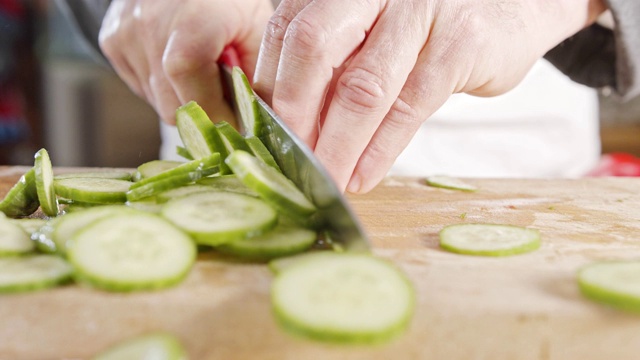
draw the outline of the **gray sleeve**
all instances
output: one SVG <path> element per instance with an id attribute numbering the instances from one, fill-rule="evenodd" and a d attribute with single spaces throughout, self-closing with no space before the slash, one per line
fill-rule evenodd
<path id="1" fill-rule="evenodd" d="M 94 54 L 102 61 L 106 61 L 100 49 L 98 39 L 101 24 L 111 0 L 56 0 L 57 5 L 65 16 L 67 17 L 74 27 L 83 37 L 95 52 Z"/>
<path id="2" fill-rule="evenodd" d="M 640 0 L 606 0 L 613 16 L 615 25 L 613 30 L 595 24 L 583 30 L 560 44 L 546 54 L 545 58 L 575 81 L 595 88 L 611 87 L 621 99 L 628 100 L 640 94 Z"/>

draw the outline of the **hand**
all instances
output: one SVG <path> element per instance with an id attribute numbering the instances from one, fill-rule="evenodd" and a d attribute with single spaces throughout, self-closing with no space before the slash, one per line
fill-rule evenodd
<path id="1" fill-rule="evenodd" d="M 537 60 L 558 43 L 592 22 L 605 8 L 601 0 L 540 1 L 536 0 L 350 0 L 284 0 L 271 18 L 264 37 L 254 80 L 256 89 L 315 152 L 336 181 L 340 189 L 355 192 L 367 192 L 381 180 L 422 123 L 442 105 L 451 94 L 461 92 L 482 96 L 498 95 L 507 91 L 517 84 Z"/>
<path id="2" fill-rule="evenodd" d="M 198 102 L 214 121 L 226 121 L 235 122 L 232 111 L 224 101 L 217 61 L 225 46 L 232 45 L 238 53 L 243 70 L 251 77 L 254 71 L 260 40 L 269 17 L 274 12 L 270 0 L 161 0 L 114 0 L 109 7 L 100 32 L 100 43 L 102 50 L 120 76 L 135 93 L 147 101 L 166 123 L 175 124 L 175 109 L 192 99 Z"/>

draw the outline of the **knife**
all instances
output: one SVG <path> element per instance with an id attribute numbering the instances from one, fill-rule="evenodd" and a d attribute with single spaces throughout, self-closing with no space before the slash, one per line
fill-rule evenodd
<path id="1" fill-rule="evenodd" d="M 314 155 L 310 148 L 301 140 L 293 132 L 265 101 L 254 93 L 258 103 L 259 113 L 264 124 L 262 132 L 258 136 L 274 157 L 285 176 L 292 180 L 303 193 L 315 204 L 318 209 L 313 221 L 317 228 L 325 233 L 325 241 L 351 252 L 368 252 L 370 248 L 368 239 L 357 217 L 325 168 Z M 232 67 L 240 63 L 234 49 L 229 47 L 224 50 L 219 62 L 221 69 L 223 85 L 228 102 L 238 116 L 231 73 Z M 242 120 L 237 122 L 242 125 Z"/>

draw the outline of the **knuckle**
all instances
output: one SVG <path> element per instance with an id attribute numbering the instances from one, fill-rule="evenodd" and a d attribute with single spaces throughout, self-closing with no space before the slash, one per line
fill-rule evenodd
<path id="1" fill-rule="evenodd" d="M 400 97 L 394 101 L 394 103 L 387 117 L 386 121 L 391 128 L 395 131 L 411 131 L 419 127 L 425 119 L 422 118 L 422 112 L 415 106 L 413 101 L 406 101 Z"/>
<path id="2" fill-rule="evenodd" d="M 282 14 L 283 13 L 276 12 L 269 20 L 266 26 L 264 40 L 270 43 L 281 43 L 284 39 L 289 24 L 291 20 L 290 18 Z"/>
<path id="3" fill-rule="evenodd" d="M 315 20 L 308 19 L 303 17 L 297 17 L 290 23 L 285 35 L 284 42 L 291 49 L 299 53 L 310 55 L 316 54 L 323 49 L 327 41 L 326 33 L 321 25 L 317 24 Z"/>
<path id="4" fill-rule="evenodd" d="M 355 112 L 366 114 L 380 110 L 384 107 L 387 95 L 382 77 L 371 71 L 361 67 L 347 70 L 339 79 L 335 94 L 336 100 L 340 102 L 343 106 Z"/>
<path id="5" fill-rule="evenodd" d="M 184 49 L 176 50 L 171 50 L 167 49 L 162 59 L 162 67 L 165 74 L 168 78 L 180 78 L 197 72 L 209 63 L 215 63 L 215 59 L 206 59 L 194 53 Z"/>

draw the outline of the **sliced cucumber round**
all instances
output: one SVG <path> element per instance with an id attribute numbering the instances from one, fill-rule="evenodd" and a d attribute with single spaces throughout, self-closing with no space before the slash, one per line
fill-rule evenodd
<path id="1" fill-rule="evenodd" d="M 67 256 L 74 268 L 76 278 L 97 288 L 113 291 L 151 290 L 168 287 L 179 283 L 188 273 L 195 260 L 196 246 L 189 237 L 170 223 L 158 216 L 142 212 L 125 211 L 120 214 L 110 216 L 92 223 L 76 233 L 67 249 Z"/>
<path id="2" fill-rule="evenodd" d="M 476 187 L 457 178 L 447 176 L 439 175 L 434 176 L 430 176 L 426 178 L 426 184 L 433 187 L 443 188 L 447 189 L 464 191 L 471 192 L 477 191 L 477 187 Z"/>
<path id="3" fill-rule="evenodd" d="M 54 176 L 51 161 L 47 151 L 43 148 L 38 151 L 35 155 L 35 164 L 34 164 L 36 188 L 38 199 L 40 203 L 40 206 L 45 215 L 50 216 L 56 216 L 59 211 L 58 203 L 54 186 Z"/>
<path id="4" fill-rule="evenodd" d="M 241 150 L 245 151 L 250 152 L 249 146 L 248 146 L 244 137 L 230 124 L 224 121 L 214 124 L 221 136 L 222 141 L 226 148 L 229 154 L 230 153 L 236 150 Z"/>
<path id="5" fill-rule="evenodd" d="M 133 188 L 126 193 L 127 201 L 132 202 L 138 201 L 158 195 L 169 190 L 178 188 L 192 183 L 202 178 L 219 172 L 217 167 L 202 170 L 198 170 L 191 172 L 178 174 L 170 177 L 160 179 L 156 181 L 146 183 L 141 186 Z"/>
<path id="6" fill-rule="evenodd" d="M 69 280 L 72 274 L 72 267 L 63 259 L 54 255 L 34 255 L 18 257 L 0 258 L 0 293 L 7 293 L 22 292 L 48 288 L 59 284 Z"/>
<path id="7" fill-rule="evenodd" d="M 169 201 L 161 212 L 163 216 L 188 233 L 200 244 L 209 245 L 218 245 L 261 234 L 273 228 L 277 222 L 277 212 L 262 200 L 241 194 L 226 192 L 205 192 L 185 196 Z"/>
<path id="8" fill-rule="evenodd" d="M 132 190 L 150 183 L 165 179 L 187 174 L 193 174 L 193 177 L 196 177 L 198 173 L 209 173 L 207 170 L 218 167 L 220 164 L 220 153 L 214 153 L 201 158 L 180 164 L 156 173 L 151 176 L 143 176 L 143 178 L 137 182 L 133 183 L 130 188 Z M 201 176 L 197 178 L 203 177 Z"/>
<path id="9" fill-rule="evenodd" d="M 259 113 L 257 100 L 252 89 L 248 79 L 240 67 L 236 66 L 232 70 L 232 79 L 234 90 L 236 103 L 243 126 L 246 134 L 250 136 L 259 136 L 263 127 L 263 123 Z"/>
<path id="10" fill-rule="evenodd" d="M 609 262 L 599 262 L 588 265 L 579 270 L 578 275 L 578 285 L 583 295 L 592 300 L 623 310 L 640 313 L 640 261 L 611 261 Z"/>
<path id="11" fill-rule="evenodd" d="M 540 234 L 538 230 L 510 225 L 486 224 L 457 224 L 448 226 L 440 231 L 440 246 L 444 249 L 453 252 L 471 255 L 494 256 L 505 256 L 519 254 L 532 251 L 540 247 Z"/>
<path id="12" fill-rule="evenodd" d="M 6 216 L 14 218 L 31 215 L 37 210 L 40 204 L 38 200 L 35 177 L 35 169 L 31 167 L 25 174 L 21 176 L 17 183 L 12 187 L 0 203 L 0 209 Z"/>
<path id="13" fill-rule="evenodd" d="M 126 171 L 108 170 L 102 171 L 77 172 L 60 174 L 54 177 L 55 180 L 69 178 L 87 177 L 96 178 L 113 179 L 130 181 L 132 178 L 132 174 Z"/>
<path id="14" fill-rule="evenodd" d="M 248 187 L 258 193 L 260 197 L 284 214 L 293 219 L 304 223 L 317 209 L 294 184 L 294 183 L 278 171 L 246 152 L 238 150 L 229 155 L 226 160 L 227 163 L 242 182 Z"/>
<path id="15" fill-rule="evenodd" d="M 54 181 L 55 190 L 58 195 L 65 198 L 80 202 L 108 204 L 111 203 L 124 203 L 127 199 L 126 193 L 133 182 L 114 179 L 92 178 L 67 178 Z"/>
<path id="16" fill-rule="evenodd" d="M 108 206 L 96 206 L 80 211 L 72 212 L 60 217 L 53 225 L 53 230 L 51 233 L 51 239 L 57 252 L 61 254 L 66 254 L 67 244 L 75 235 L 79 231 L 83 229 L 88 225 L 104 218 L 113 215 L 121 214 L 126 211 L 135 211 L 123 205 L 110 205 Z"/>
<path id="17" fill-rule="evenodd" d="M 254 156 L 261 160 L 266 164 L 270 166 L 280 172 L 281 170 L 274 158 L 264 144 L 259 138 L 255 137 L 250 137 L 246 139 L 246 142 Z"/>
<path id="18" fill-rule="evenodd" d="M 26 233 L 30 235 L 35 232 L 37 232 L 40 228 L 46 224 L 48 220 L 39 218 L 22 218 L 18 219 L 10 219 L 11 222 L 20 226 Z"/>
<path id="19" fill-rule="evenodd" d="M 221 159 L 225 159 L 228 154 L 217 129 L 204 110 L 196 103 L 196 102 L 192 101 L 176 109 L 176 124 L 180 137 L 189 153 L 194 159 L 198 159 L 216 152 L 220 153 Z M 221 172 L 226 173 L 229 169 L 222 163 Z"/>
<path id="20" fill-rule="evenodd" d="M 30 236 L 22 227 L 17 224 L 6 219 L 0 219 L 0 256 L 20 255 L 31 252 L 35 249 L 35 245 Z"/>
<path id="21" fill-rule="evenodd" d="M 311 230 L 299 227 L 283 226 L 279 225 L 274 229 L 261 235 L 229 242 L 218 247 L 221 252 L 237 256 L 243 258 L 259 260 L 267 260 L 279 257 L 294 255 L 310 248 L 314 243 L 317 237 L 316 232 Z"/>
<path id="22" fill-rule="evenodd" d="M 113 346 L 94 357 L 93 360 L 187 360 L 187 353 L 178 339 L 167 333 L 159 332 L 140 336 L 124 341 Z"/>
<path id="23" fill-rule="evenodd" d="M 286 329 L 313 339 L 344 343 L 373 343 L 390 339 L 406 328 L 410 321 L 413 312 L 415 301 L 414 291 L 408 279 L 397 268 L 385 261 L 369 255 L 342 254 L 308 257 L 303 261 L 296 262 L 276 276 L 271 289 L 271 297 L 275 315 Z"/>
<path id="24" fill-rule="evenodd" d="M 137 171 L 137 181 L 155 176 L 168 170 L 171 170 L 185 163 L 179 161 L 159 160 L 153 160 L 138 166 Z"/>
<path id="25" fill-rule="evenodd" d="M 200 185 L 204 185 L 208 186 L 213 189 L 221 191 L 233 192 L 252 196 L 256 197 L 260 196 L 256 192 L 247 187 L 236 175 L 233 174 L 229 175 L 224 175 L 220 176 L 208 177 L 198 180 L 196 183 Z"/>
<path id="26" fill-rule="evenodd" d="M 217 190 L 209 186 L 197 184 L 190 184 L 192 185 L 183 186 L 176 188 L 168 190 L 158 194 L 156 197 L 157 202 L 161 204 L 165 203 L 170 200 L 176 198 L 182 197 L 188 195 L 205 192 Z"/>

